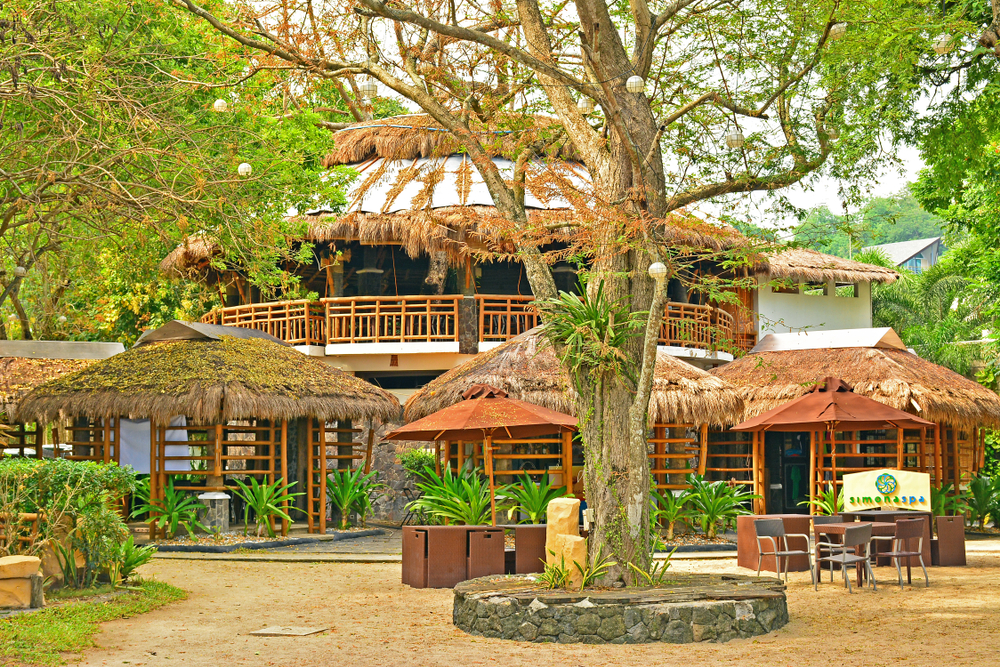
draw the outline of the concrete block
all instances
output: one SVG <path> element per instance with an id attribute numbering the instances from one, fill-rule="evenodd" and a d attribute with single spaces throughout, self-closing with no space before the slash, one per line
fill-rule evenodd
<path id="1" fill-rule="evenodd" d="M 0 580 L 5 579 L 17 579 L 26 578 L 37 573 L 41 564 L 41 559 L 34 556 L 15 555 L 13 556 L 0 557 Z"/>
<path id="2" fill-rule="evenodd" d="M 579 536 L 579 522 L 580 500 L 573 498 L 560 498 L 550 501 L 547 510 L 547 536 L 553 534 Z"/>
<path id="3" fill-rule="evenodd" d="M 26 577 L 17 579 L 6 579 L 0 580 L 0 609 L 23 609 L 31 607 L 32 597 L 32 582 L 31 578 Z"/>

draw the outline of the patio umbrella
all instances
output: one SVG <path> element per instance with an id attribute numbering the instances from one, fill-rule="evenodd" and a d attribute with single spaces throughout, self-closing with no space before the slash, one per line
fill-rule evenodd
<path id="1" fill-rule="evenodd" d="M 577 418 L 553 410 L 507 397 L 505 392 L 487 385 L 475 384 L 463 393 L 463 400 L 395 430 L 385 436 L 386 440 L 401 440 L 435 441 L 444 440 L 484 440 L 485 458 L 490 487 L 492 520 L 496 524 L 495 497 L 495 487 L 493 473 L 492 441 L 495 436 L 509 439 L 534 437 L 576 430 Z"/>
<path id="2" fill-rule="evenodd" d="M 903 429 L 923 429 L 933 427 L 934 423 L 854 393 L 852 387 L 840 379 L 828 377 L 819 383 L 807 394 L 732 427 L 734 431 L 754 432 L 753 454 L 755 471 L 761 466 L 763 461 L 760 433 L 768 431 L 810 431 L 810 495 L 815 497 L 816 471 L 816 449 L 815 436 L 818 429 L 830 432 L 832 481 L 835 489 L 837 484 L 836 451 L 835 432 L 886 429 L 897 429 L 897 466 L 902 466 Z"/>

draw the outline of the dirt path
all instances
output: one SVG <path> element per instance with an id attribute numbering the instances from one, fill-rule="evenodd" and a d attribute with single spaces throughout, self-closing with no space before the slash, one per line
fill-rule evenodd
<path id="1" fill-rule="evenodd" d="M 414 590 L 399 584 L 399 564 L 306 564 L 161 561 L 146 567 L 144 573 L 189 590 L 189 599 L 135 619 L 107 623 L 96 639 L 101 648 L 88 651 L 81 665 L 197 665 L 229 667 L 235 665 L 349 665 L 353 667 L 422 665 L 468 667 L 487 665 L 682 665 L 723 664 L 783 666 L 847 664 L 927 666 L 996 664 L 996 644 L 1000 636 L 1000 554 L 971 555 L 969 568 L 932 568 L 930 589 L 919 586 L 902 591 L 892 584 L 887 567 L 875 571 L 884 583 L 875 594 L 869 588 L 851 595 L 838 584 L 823 583 L 814 593 L 806 573 L 793 574 L 789 589 L 790 625 L 765 637 L 722 644 L 610 646 L 569 646 L 524 644 L 469 636 L 451 626 L 451 591 Z M 244 635 L 251 630 L 276 625 L 332 626 L 331 633 L 303 638 L 257 638 Z M 677 562 L 674 567 L 687 571 L 741 571 L 733 561 Z"/>

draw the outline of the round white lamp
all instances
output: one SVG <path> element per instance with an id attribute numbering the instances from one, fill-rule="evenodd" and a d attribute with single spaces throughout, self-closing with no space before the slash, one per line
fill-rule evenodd
<path id="1" fill-rule="evenodd" d="M 833 25 L 830 30 L 828 39 L 831 41 L 835 41 L 840 39 L 846 34 L 847 28 L 847 23 L 840 22 Z"/>
<path id="2" fill-rule="evenodd" d="M 667 267 L 661 262 L 657 261 L 650 264 L 648 268 L 648 273 L 651 278 L 658 282 L 660 282 L 664 280 L 667 274 Z"/>
<path id="3" fill-rule="evenodd" d="M 240 177 L 249 177 L 252 173 L 252 166 L 248 163 L 244 162 L 239 165 L 237 170 Z"/>
<path id="4" fill-rule="evenodd" d="M 631 93 L 640 93 L 644 91 L 645 82 L 643 78 L 634 74 L 626 80 L 626 90 Z"/>
<path id="5" fill-rule="evenodd" d="M 14 270 L 14 275 L 18 277 L 24 277 L 27 273 L 27 269 L 23 266 L 16 266 Z"/>
<path id="6" fill-rule="evenodd" d="M 727 133 L 725 140 L 728 147 L 734 149 L 742 148 L 745 144 L 745 137 L 738 129 Z"/>
<path id="7" fill-rule="evenodd" d="M 580 113 L 586 115 L 594 111 L 595 107 L 595 103 L 591 98 L 587 97 L 581 97 L 577 103 L 577 107 Z"/>
<path id="8" fill-rule="evenodd" d="M 57 319 L 60 324 L 63 324 L 67 322 L 68 318 L 64 315 L 60 315 Z"/>
<path id="9" fill-rule="evenodd" d="M 217 99 L 213 105 L 213 110 L 218 113 L 222 113 L 226 112 L 228 108 L 228 104 L 226 100 L 222 99 Z"/>

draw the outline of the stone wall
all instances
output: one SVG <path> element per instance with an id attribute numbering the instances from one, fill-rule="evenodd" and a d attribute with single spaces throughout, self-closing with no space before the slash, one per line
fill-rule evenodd
<path id="1" fill-rule="evenodd" d="M 386 486 L 373 497 L 373 506 L 368 519 L 380 522 L 399 524 L 406 515 L 405 505 L 408 501 L 404 490 L 408 488 L 413 492 L 417 490 L 411 478 L 397 460 L 397 454 L 430 443 L 403 441 L 386 441 L 382 439 L 386 433 L 397 427 L 396 423 L 376 426 L 372 458 L 372 470 L 379 472 L 378 481 Z M 367 431 L 361 434 L 362 442 L 367 442 Z"/>
<path id="2" fill-rule="evenodd" d="M 540 643 L 550 642 L 567 643 L 609 644 L 721 642 L 762 635 L 781 627 L 789 621 L 785 593 L 774 590 L 773 579 L 755 580 L 766 583 L 755 597 L 745 590 L 737 594 L 738 599 L 696 599 L 673 601 L 683 597 L 683 586 L 642 591 L 638 593 L 576 595 L 553 592 L 533 596 L 522 593 L 476 592 L 476 583 L 485 579 L 461 583 L 456 587 L 453 614 L 453 624 L 468 633 L 488 637 Z M 692 599 L 702 595 L 692 589 Z M 746 581 L 753 585 L 754 579 L 747 577 Z"/>

